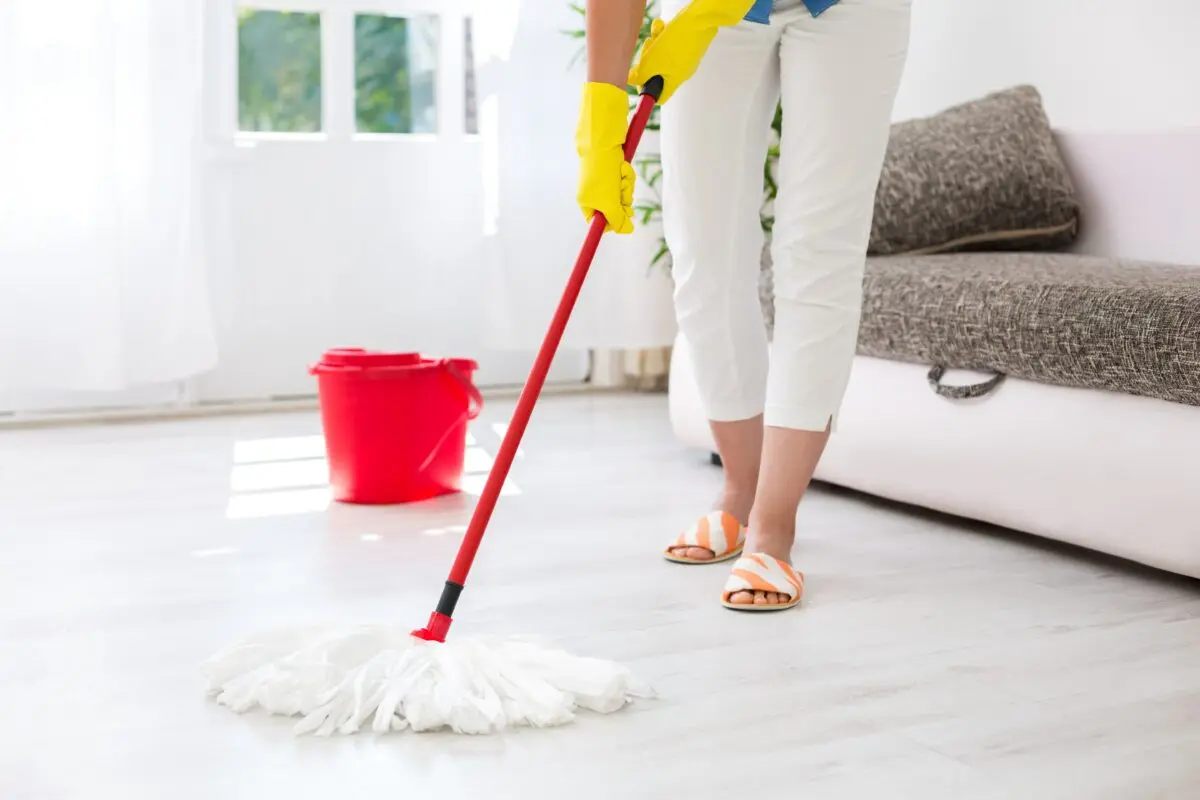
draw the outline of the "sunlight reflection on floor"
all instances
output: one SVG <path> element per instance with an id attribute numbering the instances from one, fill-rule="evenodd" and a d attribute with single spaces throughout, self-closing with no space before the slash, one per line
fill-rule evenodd
<path id="1" fill-rule="evenodd" d="M 238 441 L 234 443 L 230 485 L 231 494 L 226 509 L 228 519 L 245 519 L 325 512 L 333 503 L 323 436 L 311 436 L 270 438 Z M 477 496 L 481 493 L 494 460 L 493 455 L 479 445 L 475 436 L 468 432 L 462 486 L 463 494 Z M 519 495 L 522 491 L 510 480 L 506 480 L 501 490 L 501 496 Z M 460 531 L 455 527 L 426 531 L 427 536 Z M 496 423 L 490 426 L 500 436 L 506 429 L 505 423 Z"/>

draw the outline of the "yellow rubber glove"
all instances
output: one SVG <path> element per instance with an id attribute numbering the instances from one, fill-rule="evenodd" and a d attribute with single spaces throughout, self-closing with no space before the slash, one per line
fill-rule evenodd
<path id="1" fill-rule="evenodd" d="M 596 211 L 602 213 L 607 223 L 606 230 L 626 235 L 634 230 L 632 205 L 636 177 L 634 169 L 624 158 L 623 147 L 627 132 L 629 101 L 626 91 L 610 84 L 589 82 L 584 85 L 582 102 L 576 137 L 577 150 L 580 157 L 580 167 L 577 202 L 589 222 Z"/>
<path id="2" fill-rule="evenodd" d="M 640 89 L 651 77 L 658 75 L 664 79 L 664 89 L 658 101 L 660 105 L 665 104 L 679 87 L 692 77 L 720 28 L 738 24 L 747 15 L 755 0 L 693 0 L 668 22 L 656 18 L 652 24 L 651 35 L 645 42 L 628 78 L 629 84 Z"/>

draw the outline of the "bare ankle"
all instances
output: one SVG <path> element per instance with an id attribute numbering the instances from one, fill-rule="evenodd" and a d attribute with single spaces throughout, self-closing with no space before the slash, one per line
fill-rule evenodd
<path id="1" fill-rule="evenodd" d="M 795 538 L 795 529 L 787 529 L 755 528 L 753 521 L 748 529 L 745 547 L 746 553 L 764 553 L 791 564 L 792 560 L 791 556 Z"/>
<path id="2" fill-rule="evenodd" d="M 720 509 L 730 514 L 743 525 L 748 525 L 750 513 L 754 503 L 754 490 L 740 489 L 727 483 L 721 494 L 719 501 Z"/>
<path id="3" fill-rule="evenodd" d="M 751 511 L 748 527 L 756 534 L 756 538 L 765 540 L 791 542 L 795 537 L 796 533 L 795 516 L 774 515 L 760 512 L 757 508 Z"/>

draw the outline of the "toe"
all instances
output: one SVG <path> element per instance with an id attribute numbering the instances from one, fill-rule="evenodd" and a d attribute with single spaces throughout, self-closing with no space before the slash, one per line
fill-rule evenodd
<path id="1" fill-rule="evenodd" d="M 686 552 L 687 557 L 697 560 L 711 560 L 713 557 L 713 552 L 707 549 L 699 547 L 689 547 Z"/>
<path id="2" fill-rule="evenodd" d="M 674 545 L 667 549 L 671 554 L 680 558 L 694 559 L 703 558 L 705 552 L 702 548 L 698 548 L 688 545 Z"/>
<path id="3" fill-rule="evenodd" d="M 736 591 L 730 597 L 730 602 L 733 604 L 754 604 L 754 593 L 747 591 Z"/>
<path id="4" fill-rule="evenodd" d="M 754 594 L 754 603 L 757 605 L 763 605 L 767 604 L 767 593 L 762 591 L 756 591 Z"/>

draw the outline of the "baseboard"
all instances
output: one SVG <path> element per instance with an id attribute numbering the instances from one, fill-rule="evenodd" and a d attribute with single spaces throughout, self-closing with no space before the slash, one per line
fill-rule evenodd
<path id="1" fill-rule="evenodd" d="M 624 367 L 624 351 L 610 348 L 598 348 L 590 351 L 591 365 L 588 381 L 589 385 L 599 388 L 608 389 L 618 388 L 623 385 L 625 372 Z"/>
<path id="2" fill-rule="evenodd" d="M 0 430 L 48 428 L 104 424 L 122 424 L 233 416 L 286 413 L 314 412 L 319 409 L 317 396 L 308 396 L 214 403 L 203 402 L 141 407 L 80 409 L 60 412 L 26 412 L 0 417 Z M 582 394 L 606 394 L 621 391 L 616 387 L 598 387 L 583 383 L 548 383 L 543 387 L 542 396 L 560 396 Z M 499 386 L 482 389 L 485 400 L 511 400 L 519 396 L 522 386 Z"/>

